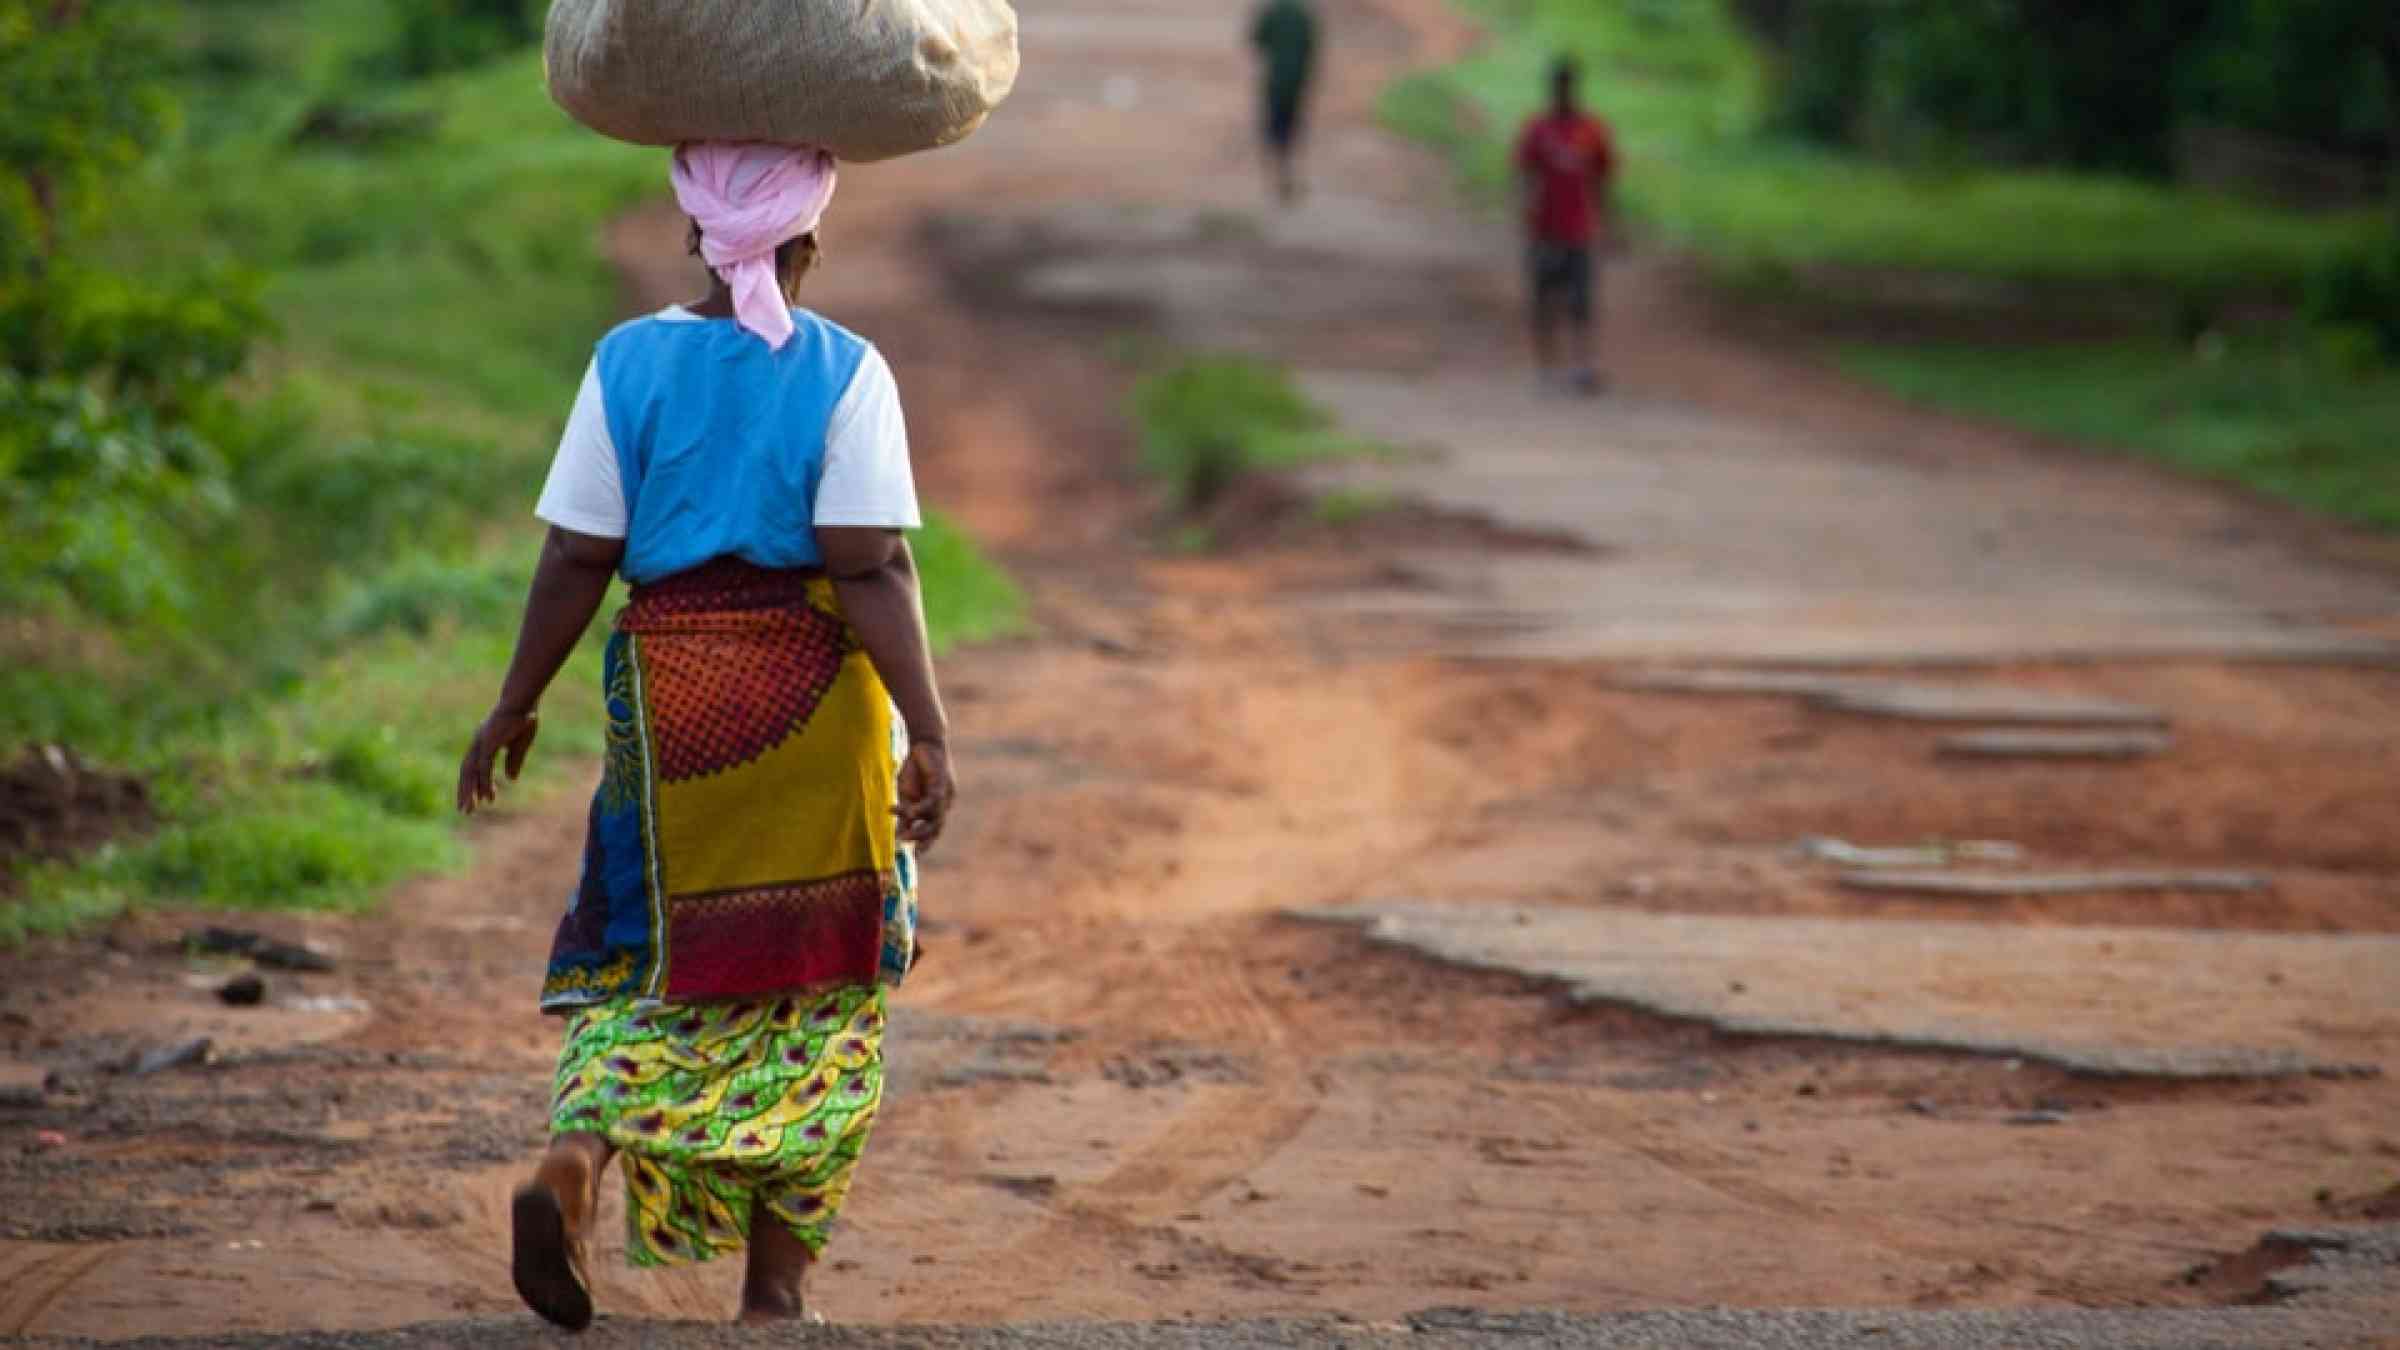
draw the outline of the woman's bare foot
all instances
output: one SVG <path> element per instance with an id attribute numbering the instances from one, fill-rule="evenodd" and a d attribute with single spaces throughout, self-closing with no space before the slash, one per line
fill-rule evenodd
<path id="1" fill-rule="evenodd" d="M 512 1201 L 512 1273 L 515 1286 L 528 1306 L 547 1320 L 574 1332 L 589 1327 L 594 1314 L 586 1263 L 586 1244 L 596 1203 L 599 1177 L 611 1154 L 606 1142 L 593 1134 L 556 1135 L 532 1179 L 517 1190 Z"/>
<path id="2" fill-rule="evenodd" d="M 738 1321 L 745 1323 L 796 1320 L 824 1320 L 806 1307 L 805 1284 L 815 1259 L 813 1251 L 761 1205 L 754 1205 L 748 1254 Z"/>

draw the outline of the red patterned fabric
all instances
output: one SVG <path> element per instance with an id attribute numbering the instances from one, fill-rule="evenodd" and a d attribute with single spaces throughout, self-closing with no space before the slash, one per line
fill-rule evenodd
<path id="1" fill-rule="evenodd" d="M 738 998 L 855 981 L 859 969 L 875 969 L 883 939 L 885 879 L 875 872 L 861 872 L 809 883 L 676 898 L 669 913 L 669 949 L 672 954 L 666 998 Z"/>
<path id="2" fill-rule="evenodd" d="M 618 630 L 647 637 L 642 654 L 656 734 L 657 774 L 666 783 L 715 774 L 751 761 L 804 726 L 856 644 L 843 620 L 811 604 L 807 589 L 813 573 L 765 570 L 727 558 L 639 589 L 618 620 Z"/>
<path id="3" fill-rule="evenodd" d="M 647 631 L 673 619 L 717 619 L 732 611 L 781 608 L 807 604 L 810 584 L 824 575 L 816 569 L 766 569 L 733 557 L 716 559 L 651 583 L 635 587 L 617 625 L 624 631 Z"/>

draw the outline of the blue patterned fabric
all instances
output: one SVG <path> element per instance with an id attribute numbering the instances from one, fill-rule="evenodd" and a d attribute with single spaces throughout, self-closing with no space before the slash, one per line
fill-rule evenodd
<path id="1" fill-rule="evenodd" d="M 605 647 L 603 682 L 607 718 L 603 779 L 591 802 L 581 876 L 557 935 L 541 998 L 544 1009 L 555 1011 L 650 991 L 657 962 L 654 926 L 647 908 L 637 903 L 612 903 L 612 897 L 641 897 L 647 893 L 648 854 L 642 832 L 646 775 L 639 758 L 645 753 L 629 634 L 613 632 Z"/>
<path id="2" fill-rule="evenodd" d="M 898 986 L 913 964 L 917 954 L 918 905 L 916 891 L 916 867 L 911 846 L 903 845 L 897 850 L 893 886 L 887 889 L 884 902 L 883 938 L 879 982 L 886 987 Z"/>

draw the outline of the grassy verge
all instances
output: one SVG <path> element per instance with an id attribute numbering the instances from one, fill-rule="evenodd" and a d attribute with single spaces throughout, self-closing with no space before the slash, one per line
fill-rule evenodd
<path id="1" fill-rule="evenodd" d="M 1765 138 L 1765 60 L 1722 0 L 1459 0 L 1486 28 L 1490 39 L 1464 61 L 1405 77 L 1387 90 L 1381 107 L 1388 124 L 1449 151 L 1472 189 L 1496 197 L 1508 182 L 1509 137 L 1541 100 L 1547 62 L 1565 52 L 1582 61 L 1587 98 L 1615 129 L 1626 161 L 1620 188 L 1627 209 L 1656 232 L 1738 274 L 1821 266 L 1940 272 L 2020 282 L 2149 286 L 2205 294 L 2263 289 L 2289 292 L 2325 257 L 2365 244 L 2379 226 L 2373 212 L 2313 217 L 2127 178 L 1970 166 L 1909 169 Z"/>
<path id="2" fill-rule="evenodd" d="M 926 617 L 936 654 L 946 653 L 958 645 L 1023 633 L 1029 624 L 1025 594 L 1006 572 L 992 563 L 965 533 L 944 519 L 929 516 L 925 528 L 913 536 L 911 545 L 923 582 Z"/>
<path id="3" fill-rule="evenodd" d="M 377 73 L 392 36 L 390 8 L 373 0 L 243 0 L 186 12 L 188 135 L 132 188 L 107 255 L 125 269 L 239 268 L 258 276 L 281 337 L 254 361 L 245 398 L 272 447 L 241 486 L 240 514 L 192 560 L 199 586 L 218 592 L 180 633 L 118 627 L 54 609 L 0 627 L 0 745 L 56 741 L 149 778 L 164 822 L 157 833 L 75 862 L 23 868 L 0 899 L 0 943 L 64 929 L 152 900 L 260 908 L 360 906 L 403 875 L 460 864 L 462 853 L 445 808 L 457 750 L 498 685 L 539 532 L 528 513 L 589 346 L 613 318 L 619 289 L 599 245 L 603 221 L 662 188 L 660 153 L 609 143 L 573 126 L 547 102 L 536 52 L 439 79 L 401 82 Z M 938 521 L 918 542 L 930 621 L 941 646 L 996 635 L 1022 624 L 1022 597 L 969 540 Z M 536 772 L 598 747 L 595 643 L 559 679 Z"/>
<path id="4" fill-rule="evenodd" d="M 1841 357 L 1847 369 L 1913 399 L 2083 442 L 2140 452 L 2189 471 L 2251 487 L 2303 507 L 2385 529 L 2400 529 L 2400 372 L 2348 370 L 2306 348 L 2245 344 L 2205 356 L 2164 343 L 2130 343 L 2023 348 L 1874 347 L 1848 349 Z"/>
<path id="5" fill-rule="evenodd" d="M 1340 433 L 1325 410 L 1306 397 L 1280 366 L 1238 355 L 1200 354 L 1176 357 L 1137 380 L 1129 401 L 1140 439 L 1142 469 L 1167 484 L 1178 508 L 1188 511 L 1206 508 L 1243 475 L 1347 455 L 1380 452 L 1380 446 Z"/>

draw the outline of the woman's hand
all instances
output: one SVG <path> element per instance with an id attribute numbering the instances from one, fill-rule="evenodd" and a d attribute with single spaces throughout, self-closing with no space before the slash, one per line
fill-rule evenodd
<path id="1" fill-rule="evenodd" d="M 517 779 L 538 733 L 538 713 L 532 711 L 518 712 L 495 708 L 477 729 L 460 765 L 456 803 L 462 814 L 472 814 L 480 803 L 496 801 L 497 789 L 493 775 L 494 764 L 505 750 L 505 772 L 510 781 Z"/>
<path id="2" fill-rule="evenodd" d="M 929 850 L 941 833 L 957 792 L 945 744 L 937 740 L 913 741 L 898 774 L 896 814 L 899 842 L 915 845 L 920 850 Z"/>
<path id="3" fill-rule="evenodd" d="M 623 540 L 586 535 L 552 526 L 537 563 L 515 649 L 495 707 L 479 727 L 461 763 L 455 804 L 463 814 L 472 814 L 479 804 L 497 800 L 492 767 L 504 750 L 507 777 L 517 779 L 538 731 L 536 704 L 574 648 L 604 598 L 623 549 Z"/>

